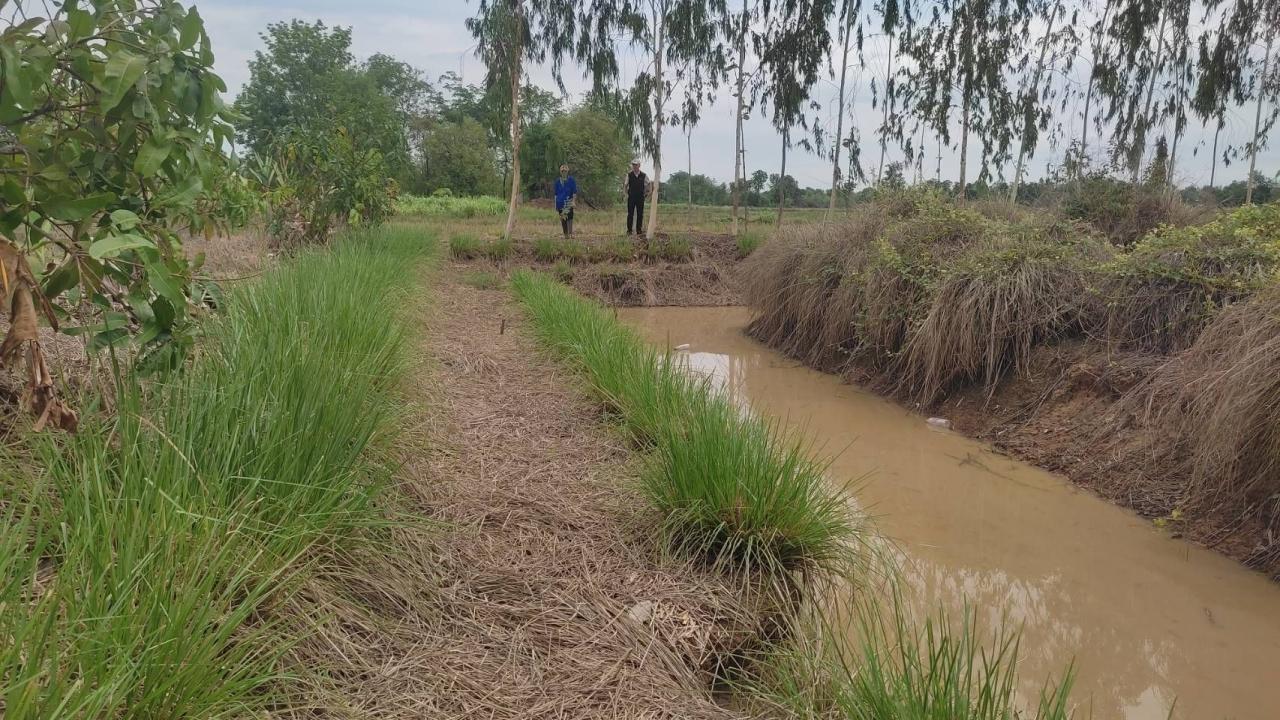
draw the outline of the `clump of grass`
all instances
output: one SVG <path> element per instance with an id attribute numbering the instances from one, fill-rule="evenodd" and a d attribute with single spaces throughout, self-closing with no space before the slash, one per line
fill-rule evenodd
<path id="1" fill-rule="evenodd" d="M 496 262 L 500 262 L 509 258 L 513 252 L 513 242 L 508 238 L 498 238 L 487 243 L 484 247 L 483 252 L 486 257 Z"/>
<path id="2" fill-rule="evenodd" d="M 458 233 L 451 237 L 449 243 L 449 251 L 452 258 L 460 260 L 469 260 L 479 258 L 485 250 L 477 236 L 466 233 Z"/>
<path id="3" fill-rule="evenodd" d="M 1280 266 L 1280 205 L 1244 206 L 1203 225 L 1184 227 L 1164 226 L 1143 237 L 1128 251 L 1103 268 L 1102 293 L 1107 305 L 1104 330 L 1107 337 L 1123 345 L 1166 353 L 1188 348 L 1202 327 L 1222 308 L 1252 294 L 1273 281 Z"/>
<path id="4" fill-rule="evenodd" d="M 381 523 L 372 503 L 390 472 L 366 452 L 390 432 L 394 417 L 393 393 L 404 368 L 402 324 L 393 319 L 414 274 L 405 270 L 423 250 L 419 232 L 390 228 L 340 240 L 330 250 L 310 251 L 230 295 L 225 313 L 205 327 L 205 346 L 185 372 L 144 388 L 136 378 L 124 377 L 115 418 L 90 419 L 73 438 L 36 438 L 45 469 L 40 481 L 0 479 L 0 690 L 7 718 L 90 717 L 217 717 L 266 714 L 299 688 L 271 691 L 272 684 L 293 682 L 279 664 L 292 643 L 274 612 L 291 601 L 319 547 L 341 549 L 355 534 Z M 8 502 L 20 491 L 30 501 L 19 510 Z M 343 392 L 317 392 L 317 379 Z"/>
<path id="5" fill-rule="evenodd" d="M 1058 679 L 1045 681 L 1033 708 L 1020 703 L 1018 667 L 1020 634 L 1000 624 L 991 632 L 986 642 L 974 614 L 967 608 L 958 622 L 941 613 L 922 622 L 915 620 L 897 593 L 884 605 L 862 599 L 854 611 L 853 634 L 857 640 L 848 640 L 817 620 L 798 620 L 788 639 L 761 658 L 742 687 L 745 696 L 773 708 L 782 708 L 788 717 L 869 719 L 908 718 L 915 720 L 1068 720 L 1074 716 L 1069 697 L 1075 674 L 1070 666 Z"/>
<path id="6" fill-rule="evenodd" d="M 737 252 L 739 258 L 745 258 L 752 254 L 763 243 L 764 235 L 761 231 L 752 231 L 748 230 L 739 234 L 736 241 Z"/>
<path id="7" fill-rule="evenodd" d="M 850 559 L 847 542 L 855 535 L 855 524 L 842 499 L 824 485 L 822 468 L 799 442 L 753 414 L 743 414 L 728 396 L 718 393 L 618 324 L 599 306 L 575 295 L 571 290 L 523 272 L 514 277 L 511 285 L 528 309 L 541 340 L 559 353 L 588 378 L 593 391 L 638 446 L 652 448 L 644 483 L 646 498 L 661 512 L 666 539 L 676 548 L 718 565 L 785 573 L 801 569 L 834 570 Z"/>
<path id="8" fill-rule="evenodd" d="M 533 245 L 534 258 L 539 262 L 548 263 L 555 262 L 560 256 L 559 247 L 555 239 L 544 237 L 539 237 L 534 240 Z"/>
<path id="9" fill-rule="evenodd" d="M 658 250 L 661 257 L 671 262 L 686 262 L 692 259 L 692 245 L 690 240 L 685 237 L 677 237 L 675 238 L 670 238 L 660 243 Z"/>
<path id="10" fill-rule="evenodd" d="M 465 273 L 461 276 L 461 280 L 464 284 L 477 289 L 488 290 L 501 288 L 503 283 L 501 278 L 494 273 L 485 271 L 473 271 Z"/>
<path id="11" fill-rule="evenodd" d="M 631 241 L 627 239 L 618 239 L 609 243 L 606 248 L 607 254 L 607 258 L 617 263 L 627 263 L 634 259 L 635 255 L 635 249 Z"/>
<path id="12" fill-rule="evenodd" d="M 587 247 L 583 242 L 573 239 L 564 239 L 559 245 L 557 252 L 559 257 L 576 264 L 584 263 L 589 260 Z"/>
<path id="13" fill-rule="evenodd" d="M 571 283 L 574 277 L 574 270 L 570 264 L 563 260 L 558 260 L 555 264 L 552 270 L 552 274 L 559 282 L 566 283 Z"/>

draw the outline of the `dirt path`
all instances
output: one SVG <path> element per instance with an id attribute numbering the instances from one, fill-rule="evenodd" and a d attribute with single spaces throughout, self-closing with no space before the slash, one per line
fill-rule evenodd
<path id="1" fill-rule="evenodd" d="M 444 524 L 436 551 L 440 584 L 431 636 L 401 651 L 415 657 L 387 658 L 384 668 L 412 667 L 419 682 L 415 712 L 435 717 L 504 718 L 715 718 L 732 716 L 712 699 L 706 670 L 726 643 L 735 595 L 715 579 L 656 557 L 646 530 L 644 505 L 628 486 L 635 469 L 632 456 L 573 387 L 573 378 L 543 357 L 528 334 L 520 311 L 506 290 L 478 290 L 458 282 L 456 265 L 434 270 L 427 286 L 434 298 L 420 349 L 428 358 L 417 386 L 431 407 L 427 441 L 430 453 L 406 466 L 405 486 Z"/>

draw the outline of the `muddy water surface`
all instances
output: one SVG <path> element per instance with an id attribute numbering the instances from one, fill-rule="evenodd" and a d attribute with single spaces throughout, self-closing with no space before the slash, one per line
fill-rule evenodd
<path id="1" fill-rule="evenodd" d="M 694 369 L 711 374 L 755 409 L 799 427 L 829 455 L 836 455 L 829 476 L 848 485 L 860 505 L 878 517 L 877 526 L 904 550 L 908 578 L 928 601 L 959 611 L 966 598 L 993 623 L 1003 614 L 1024 627 L 1022 675 L 1035 683 L 1075 660 L 1078 673 L 1074 697 L 1094 719 L 1157 720 L 1172 718 L 1257 720 L 1280 718 L 1280 587 L 1212 552 L 1170 538 L 1146 521 L 1077 489 L 1062 478 L 998 454 L 982 443 L 929 427 L 924 418 L 830 376 L 814 372 L 746 338 L 741 332 L 749 316 L 743 308 L 636 308 L 618 314 L 656 343 L 689 344 L 689 360 Z"/>

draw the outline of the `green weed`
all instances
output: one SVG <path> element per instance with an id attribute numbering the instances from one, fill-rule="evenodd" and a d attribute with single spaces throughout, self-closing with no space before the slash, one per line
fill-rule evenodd
<path id="1" fill-rule="evenodd" d="M 572 282 L 574 275 L 574 271 L 571 265 L 567 262 L 563 260 L 557 261 L 552 270 L 552 274 L 558 281 L 566 284 Z"/>
<path id="2" fill-rule="evenodd" d="M 571 263 L 583 263 L 588 261 L 588 250 L 586 245 L 580 241 L 571 239 L 566 239 L 560 242 L 558 250 L 558 257 L 562 258 Z"/>
<path id="3" fill-rule="evenodd" d="M 280 661 L 292 642 L 273 613 L 298 587 L 316 547 L 339 547 L 355 533 L 381 522 L 371 503 L 389 473 L 365 452 L 387 435 L 394 421 L 392 394 L 404 368 L 402 325 L 394 320 L 414 274 L 406 270 L 423 252 L 419 231 L 386 229 L 340 240 L 330 250 L 310 251 L 230 296 L 224 315 L 207 323 L 203 350 L 185 372 L 144 388 L 133 377 L 124 378 L 114 419 L 88 419 L 78 436 L 34 439 L 45 470 L 39 479 L 6 477 L 0 483 L 0 690 L 6 718 L 99 717 L 223 717 L 264 714 L 281 700 L 266 687 L 291 680 L 281 674 Z"/>
<path id="4" fill-rule="evenodd" d="M 484 250 L 480 241 L 472 234 L 456 234 L 451 237 L 449 243 L 449 251 L 452 258 L 460 260 L 470 260 L 480 257 Z"/>
<path id="5" fill-rule="evenodd" d="M 626 263 L 632 261 L 635 256 L 635 248 L 631 241 L 627 239 L 619 239 L 611 242 L 606 246 L 607 259 L 611 260 L 618 263 Z"/>
<path id="6" fill-rule="evenodd" d="M 490 259 L 496 261 L 503 261 L 509 258 L 513 252 L 513 244 L 511 240 L 507 238 L 501 238 L 491 241 L 483 247 L 483 254 Z"/>
<path id="7" fill-rule="evenodd" d="M 659 256 L 671 262 L 688 262 L 692 257 L 692 245 L 690 240 L 684 237 L 668 238 L 659 244 L 658 252 Z"/>
<path id="8" fill-rule="evenodd" d="M 736 241 L 738 254 L 739 258 L 744 258 L 752 254 L 762 243 L 764 238 L 764 233 L 757 231 L 746 231 L 739 234 Z"/>
<path id="9" fill-rule="evenodd" d="M 460 197 L 449 195 L 427 196 L 401 195 L 396 199 L 395 210 L 397 214 L 418 216 L 430 218 L 448 218 L 463 219 L 467 218 L 501 216 L 507 212 L 507 202 L 500 198 L 488 196 L 470 197 Z"/>

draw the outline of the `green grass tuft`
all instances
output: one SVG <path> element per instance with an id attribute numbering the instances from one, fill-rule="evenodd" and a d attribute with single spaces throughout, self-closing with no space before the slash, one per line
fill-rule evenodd
<path id="1" fill-rule="evenodd" d="M 277 708 L 283 693 L 267 691 L 276 683 L 291 683 L 278 664 L 291 643 L 272 614 L 297 588 L 317 547 L 339 547 L 355 533 L 382 522 L 371 503 L 389 474 L 365 452 L 388 434 L 395 423 L 392 394 L 405 366 L 402 326 L 395 318 L 415 275 L 408 269 L 423 251 L 421 234 L 392 228 L 352 235 L 327 250 L 310 251 L 231 295 L 224 314 L 207 323 L 202 351 L 185 372 L 146 386 L 124 377 L 114 419 L 89 419 L 76 437 L 34 439 L 46 469 L 40 478 L 0 478 L 0 694 L 9 720 L 62 717 L 221 717 L 262 715 Z"/>
<path id="2" fill-rule="evenodd" d="M 738 254 L 739 258 L 744 258 L 752 254 L 763 242 L 764 238 L 764 234 L 759 231 L 744 231 L 738 235 L 736 242 Z"/>
<path id="3" fill-rule="evenodd" d="M 555 239 L 546 237 L 539 237 L 534 240 L 533 245 L 534 258 L 538 261 L 544 263 L 549 263 L 554 262 L 560 257 L 560 253 L 557 241 Z"/>
<path id="4" fill-rule="evenodd" d="M 449 251 L 452 258 L 460 260 L 470 260 L 480 257 L 484 251 L 482 244 L 474 235 L 463 233 L 452 235 L 449 242 Z"/>
<path id="5" fill-rule="evenodd" d="M 500 238 L 491 241 L 483 247 L 483 254 L 488 258 L 497 262 L 503 261 L 509 258 L 512 254 L 514 250 L 512 240 L 505 238 Z"/>
<path id="6" fill-rule="evenodd" d="M 803 568 L 828 570 L 845 569 L 857 526 L 843 499 L 824 485 L 822 466 L 811 458 L 803 444 L 754 415 L 742 412 L 731 400 L 640 340 L 599 306 L 538 275 L 520 272 L 512 280 L 513 289 L 528 308 L 540 339 L 586 375 L 597 398 L 607 407 L 636 445 L 652 449 L 642 485 L 649 502 L 662 513 L 667 539 L 679 550 L 731 568 L 785 572 Z"/>

